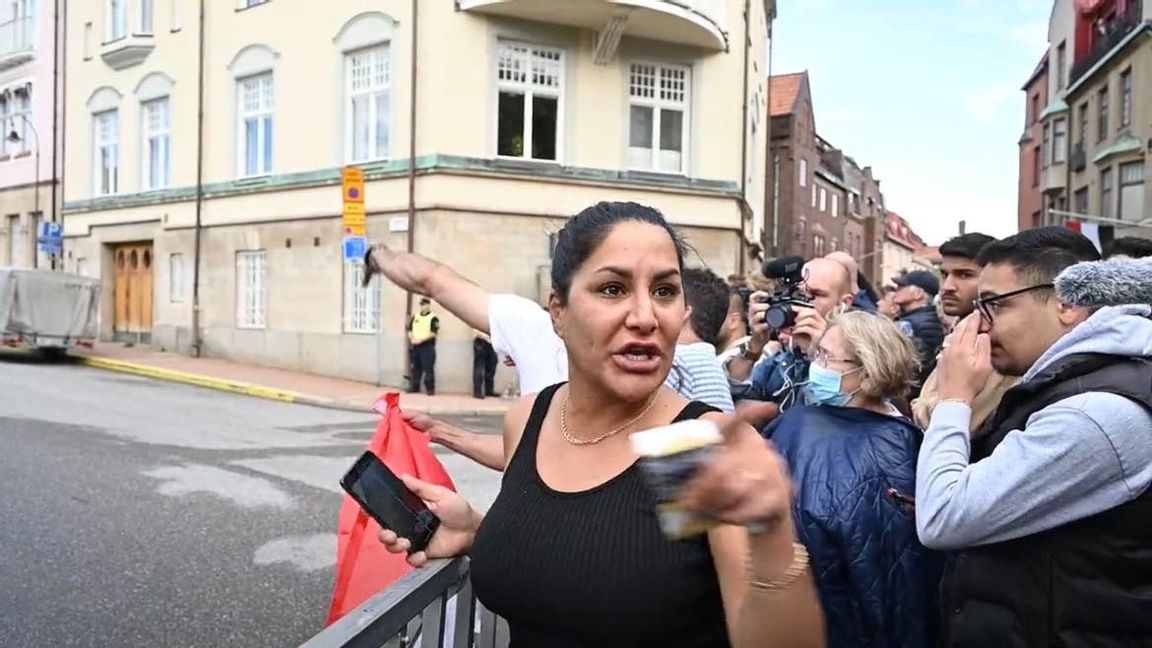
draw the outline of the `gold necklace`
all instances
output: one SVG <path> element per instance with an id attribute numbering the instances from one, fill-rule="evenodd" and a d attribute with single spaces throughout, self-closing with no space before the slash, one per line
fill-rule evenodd
<path id="1" fill-rule="evenodd" d="M 560 413 L 560 426 L 564 439 L 571 444 L 580 446 L 596 444 L 630 427 L 646 415 L 657 402 L 660 392 L 658 391 L 652 396 L 647 406 L 636 416 L 622 425 L 599 436 L 589 439 L 576 438 L 568 431 L 566 416 L 569 399 L 569 391 L 566 390 Z"/>

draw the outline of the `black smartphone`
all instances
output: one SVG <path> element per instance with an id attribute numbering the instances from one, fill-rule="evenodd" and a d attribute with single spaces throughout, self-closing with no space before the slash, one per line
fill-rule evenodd
<path id="1" fill-rule="evenodd" d="M 383 527 L 395 532 L 398 536 L 409 540 L 411 546 L 409 553 L 424 550 L 441 522 L 417 495 L 411 492 L 395 474 L 372 451 L 366 451 L 355 463 L 340 482 L 345 491 L 370 515 Z"/>

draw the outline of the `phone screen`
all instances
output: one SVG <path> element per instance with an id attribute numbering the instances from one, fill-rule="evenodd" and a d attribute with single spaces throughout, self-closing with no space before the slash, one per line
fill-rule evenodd
<path id="1" fill-rule="evenodd" d="M 383 527 L 393 531 L 399 536 L 410 540 L 412 552 L 423 550 L 439 525 L 439 519 L 431 512 L 420 498 L 409 490 L 397 476 L 374 454 L 370 451 L 361 456 L 341 481 L 342 487 Z"/>

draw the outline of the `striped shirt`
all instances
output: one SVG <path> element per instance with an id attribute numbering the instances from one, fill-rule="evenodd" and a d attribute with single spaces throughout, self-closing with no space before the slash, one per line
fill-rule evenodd
<path id="1" fill-rule="evenodd" d="M 726 413 L 734 412 L 734 407 L 729 382 L 713 345 L 705 342 L 677 345 L 671 370 L 665 384 L 687 399 L 699 401 L 715 407 Z"/>

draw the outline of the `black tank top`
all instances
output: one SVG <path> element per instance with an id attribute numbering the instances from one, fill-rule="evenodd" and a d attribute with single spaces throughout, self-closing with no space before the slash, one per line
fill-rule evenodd
<path id="1" fill-rule="evenodd" d="M 635 464 L 603 484 L 579 493 L 558 492 L 548 487 L 539 476 L 536 460 L 538 436 L 558 384 L 539 393 L 521 439 L 504 475 L 500 492 L 479 528 L 471 553 L 472 579 L 477 596 L 485 606 L 508 621 L 512 648 L 626 647 L 694 648 L 729 647 L 729 642 L 718 579 L 706 534 L 681 541 L 668 540 L 661 532 L 655 512 L 655 504 Z M 696 401 L 689 403 L 674 420 L 694 419 L 716 409 Z"/>

